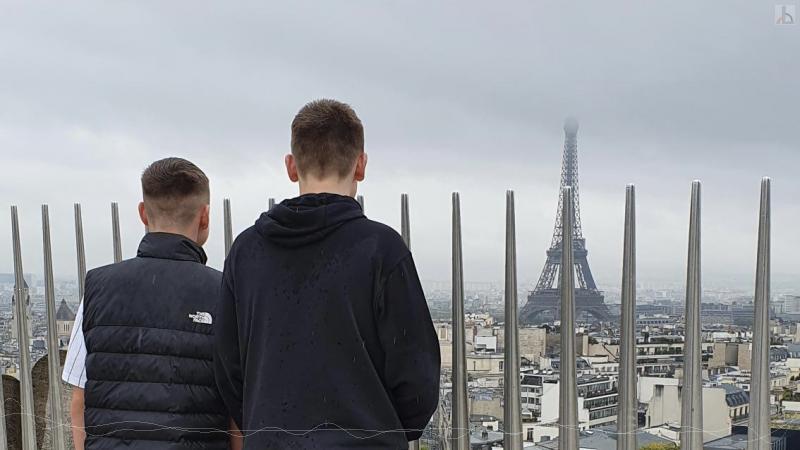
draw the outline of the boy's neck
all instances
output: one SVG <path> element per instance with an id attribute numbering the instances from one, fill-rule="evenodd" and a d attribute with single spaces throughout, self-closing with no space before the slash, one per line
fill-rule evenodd
<path id="1" fill-rule="evenodd" d="M 167 227 L 158 226 L 156 227 L 147 227 L 145 232 L 152 233 L 165 233 L 183 236 L 196 243 L 198 243 L 198 235 L 197 231 L 187 228 L 177 227 L 173 227 L 165 226 Z"/>
<path id="2" fill-rule="evenodd" d="M 344 196 L 354 197 L 356 194 L 356 183 L 352 181 L 339 180 L 333 179 L 323 179 L 321 180 L 309 179 L 299 181 L 299 191 L 300 195 L 325 193 L 336 194 Z"/>

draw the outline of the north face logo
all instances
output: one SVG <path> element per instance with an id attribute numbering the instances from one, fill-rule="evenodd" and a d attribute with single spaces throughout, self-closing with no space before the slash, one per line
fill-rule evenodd
<path id="1" fill-rule="evenodd" d="M 189 317 L 194 323 L 209 324 L 209 325 L 213 323 L 213 319 L 210 313 L 206 312 L 199 312 L 199 311 L 194 314 L 189 314 Z"/>

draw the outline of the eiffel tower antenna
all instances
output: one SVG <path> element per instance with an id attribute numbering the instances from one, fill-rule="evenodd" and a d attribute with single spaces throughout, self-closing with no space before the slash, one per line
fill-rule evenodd
<path id="1" fill-rule="evenodd" d="M 573 227 L 573 254 L 576 288 L 576 317 L 580 317 L 582 313 L 587 313 L 602 321 L 609 321 L 610 313 L 604 302 L 603 295 L 598 289 L 588 264 L 586 245 L 583 235 L 580 214 L 577 139 L 579 124 L 575 118 L 569 117 L 564 122 L 565 141 L 563 154 L 558 206 L 551 245 L 547 252 L 547 259 L 534 291 L 529 295 L 527 303 L 523 309 L 520 318 L 523 323 L 534 323 L 541 320 L 540 315 L 550 312 L 555 320 L 560 316 L 559 289 L 558 283 L 561 266 L 562 240 L 562 209 L 564 192 L 571 192 L 574 206 Z M 572 189 L 564 191 L 563 187 L 569 187 Z"/>

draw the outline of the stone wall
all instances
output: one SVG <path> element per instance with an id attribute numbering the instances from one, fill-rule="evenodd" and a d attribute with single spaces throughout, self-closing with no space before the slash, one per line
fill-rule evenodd
<path id="1" fill-rule="evenodd" d="M 5 416 L 8 445 L 8 450 L 21 450 L 22 446 L 21 441 L 20 402 L 20 387 L 17 379 L 7 375 L 2 375 L 4 416 Z"/>
<path id="2" fill-rule="evenodd" d="M 32 370 L 33 380 L 34 407 L 36 431 L 37 448 L 41 450 L 52 450 L 52 425 L 63 427 L 68 450 L 73 448 L 69 408 L 71 396 L 71 387 L 59 379 L 62 386 L 62 401 L 64 416 L 56 420 L 50 420 L 48 398 L 49 394 L 48 365 L 48 357 L 46 355 L 35 363 Z M 3 375 L 4 408 L 8 438 L 8 450 L 22 450 L 21 433 L 20 383 L 15 377 Z M 61 350 L 60 355 L 62 367 L 66 356 L 66 351 Z"/>

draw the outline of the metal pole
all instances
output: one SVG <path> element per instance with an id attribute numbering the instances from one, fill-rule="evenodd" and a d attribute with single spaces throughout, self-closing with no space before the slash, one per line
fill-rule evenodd
<path id="1" fill-rule="evenodd" d="M 504 410 L 504 449 L 517 450 L 522 450 L 521 402 L 520 385 L 520 362 L 518 328 L 518 306 L 517 283 L 515 217 L 514 192 L 509 190 L 506 194 L 506 239 L 505 262 L 505 313 L 504 390 L 505 395 Z"/>
<path id="2" fill-rule="evenodd" d="M 756 272 L 755 307 L 755 314 L 753 340 L 751 355 L 752 378 L 748 436 L 748 450 L 771 450 L 770 405 L 770 380 L 769 359 L 770 341 L 769 318 L 771 239 L 770 235 L 771 221 L 771 179 L 766 177 L 761 180 L 761 188 L 758 241 Z"/>
<path id="3" fill-rule="evenodd" d="M 637 383 L 636 361 L 635 314 L 636 292 L 636 246 L 635 189 L 634 185 L 630 184 L 626 190 L 626 198 L 623 255 L 621 336 L 619 383 L 619 411 L 617 423 L 617 450 L 638 450 L 636 430 L 638 422 L 636 381 Z"/>
<path id="4" fill-rule="evenodd" d="M 682 450 L 702 450 L 703 443 L 702 376 L 700 306 L 702 292 L 701 287 L 701 184 L 698 180 L 692 183 L 687 274 L 686 299 L 685 313 L 686 317 L 685 331 L 683 385 L 681 396 L 681 421 L 680 442 Z"/>
<path id="5" fill-rule="evenodd" d="M 224 234 L 225 256 L 229 254 L 233 242 L 232 227 L 231 210 L 230 199 L 225 198 L 224 201 Z"/>
<path id="6" fill-rule="evenodd" d="M 363 195 L 358 195 L 357 198 L 357 202 L 361 205 L 362 211 L 365 211 L 365 204 Z"/>
<path id="7" fill-rule="evenodd" d="M 8 446 L 8 435 L 6 427 L 5 402 L 5 398 L 2 383 L 2 374 L 0 374 L 0 450 L 7 450 Z"/>
<path id="8" fill-rule="evenodd" d="M 401 236 L 407 247 L 410 249 L 410 226 L 409 219 L 408 198 L 408 194 L 401 194 Z M 410 450 L 420 450 L 420 444 L 418 440 L 409 442 L 408 448 Z"/>
<path id="9" fill-rule="evenodd" d="M 85 287 L 86 269 L 85 248 L 81 206 L 79 203 L 74 203 L 74 222 L 76 242 L 77 271 L 78 273 L 78 287 L 79 301 L 84 302 Z"/>
<path id="10" fill-rule="evenodd" d="M 57 328 L 55 296 L 49 213 L 47 205 L 42 205 L 42 223 L 44 262 L 45 298 L 48 322 L 47 332 L 48 340 L 49 397 L 51 431 L 52 431 L 52 450 L 66 450 L 64 431 L 61 422 L 63 417 L 61 379 L 60 350 Z"/>
<path id="11" fill-rule="evenodd" d="M 274 207 L 275 203 L 275 198 L 270 197 L 269 199 L 268 197 L 268 210 L 270 210 Z"/>
<path id="12" fill-rule="evenodd" d="M 7 450 L 8 446 L 8 436 L 6 428 L 5 401 L 4 393 L 3 391 L 2 382 L 0 382 L 0 405 L 4 405 L 0 410 L 0 450 Z"/>
<path id="13" fill-rule="evenodd" d="M 16 326 L 19 349 L 20 384 L 22 449 L 27 450 L 36 450 L 35 420 L 33 398 L 28 313 L 28 308 L 30 301 L 23 271 L 17 207 L 11 205 L 12 233 L 15 281 L 15 288 L 14 293 L 16 300 L 15 304 Z"/>
<path id="14" fill-rule="evenodd" d="M 112 223 L 112 231 L 114 263 L 122 262 L 122 254 L 121 239 L 119 218 L 118 203 L 112 201 L 111 205 Z"/>
<path id="15" fill-rule="evenodd" d="M 75 202 L 74 207 L 75 228 L 77 263 L 79 297 L 82 302 L 85 291 L 86 266 L 84 236 L 82 222 L 81 204 Z"/>
<path id="16" fill-rule="evenodd" d="M 4 393 L 2 385 L 2 374 L 0 374 L 0 405 L 3 405 L 0 408 L 0 450 L 7 450 L 8 446 L 8 434 L 6 428 L 5 401 Z"/>
<path id="17" fill-rule="evenodd" d="M 401 196 L 401 235 L 403 240 L 406 244 L 409 249 L 411 248 L 410 242 L 410 229 L 409 206 L 409 199 L 408 194 L 403 193 Z"/>
<path id="18" fill-rule="evenodd" d="M 453 337 L 452 368 L 453 372 L 452 389 L 452 431 L 451 440 L 453 450 L 470 450 L 470 436 L 467 397 L 467 377 L 465 333 L 463 271 L 460 202 L 460 195 L 455 191 L 452 195 L 452 317 Z"/>
<path id="19" fill-rule="evenodd" d="M 570 186 L 563 187 L 562 204 L 562 250 L 560 286 L 561 294 L 561 320 L 560 341 L 561 347 L 559 413 L 559 450 L 574 450 L 578 448 L 579 438 L 579 429 L 577 405 L 576 350 L 575 343 L 575 287 L 574 283 L 575 271 L 573 248 L 574 209 L 574 197 Z"/>

